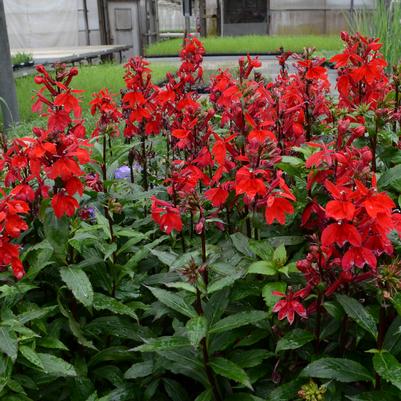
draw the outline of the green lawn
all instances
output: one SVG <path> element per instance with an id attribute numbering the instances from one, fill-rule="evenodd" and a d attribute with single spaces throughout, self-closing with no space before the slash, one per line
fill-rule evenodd
<path id="1" fill-rule="evenodd" d="M 302 51 L 304 47 L 315 47 L 320 50 L 337 50 L 342 48 L 342 44 L 339 35 L 326 35 L 276 36 L 265 36 L 249 35 L 247 36 L 225 37 L 210 37 L 202 39 L 207 54 L 235 54 L 260 53 L 278 51 L 280 47 L 295 52 Z M 172 39 L 163 41 L 150 45 L 146 50 L 146 55 L 151 56 L 161 56 L 177 54 L 182 44 L 182 39 Z"/>
<path id="2" fill-rule="evenodd" d="M 108 88 L 113 94 L 119 94 L 120 89 L 124 87 L 124 83 L 123 79 L 124 71 L 123 66 L 119 64 L 105 64 L 101 65 L 80 67 L 79 73 L 72 82 L 73 89 L 81 89 L 85 91 L 80 96 L 82 101 L 83 109 L 88 109 L 88 104 L 92 97 L 92 93 L 96 92 L 103 88 Z M 38 89 L 38 85 L 33 82 L 33 76 L 27 76 L 25 77 L 17 78 L 16 82 L 17 94 L 20 112 L 20 118 L 22 122 L 29 122 L 39 117 L 36 114 L 32 113 L 31 108 L 33 102 L 32 98 L 34 91 Z M 154 83 L 157 83 L 163 80 L 167 72 L 175 68 L 170 65 L 166 64 L 158 64 L 152 66 Z"/>

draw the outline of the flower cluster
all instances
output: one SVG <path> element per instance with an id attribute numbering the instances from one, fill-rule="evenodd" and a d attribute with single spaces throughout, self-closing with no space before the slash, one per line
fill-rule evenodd
<path id="1" fill-rule="evenodd" d="M 26 214 L 30 211 L 34 215 L 38 212 L 41 201 L 49 198 L 55 214 L 59 219 L 62 215 L 73 216 L 79 205 L 76 195 L 82 195 L 84 188 L 81 178 L 85 174 L 81 166 L 90 162 L 89 144 L 85 138 L 85 129 L 81 115 L 81 109 L 76 94 L 81 91 L 71 89 L 70 85 L 73 78 L 78 72 L 76 68 L 66 69 L 63 64 L 56 66 L 55 78 L 51 76 L 43 66 L 37 66 L 38 75 L 34 78 L 36 83 L 41 86 L 36 95 L 36 101 L 33 106 L 33 110 L 40 113 L 47 118 L 47 128 L 33 128 L 34 136 L 15 139 L 4 149 L 0 166 L 4 176 L 5 191 L 12 189 L 3 202 L 3 210 L 8 210 L 5 218 L 6 226 L 4 233 L 10 236 L 10 232 L 7 226 L 16 222 L 18 228 L 11 237 L 18 237 L 20 232 L 28 228 L 22 224 L 19 214 Z M 12 265 L 16 277 L 21 278 L 22 267 L 17 256 L 17 247 L 8 245 L 8 240 L 2 236 L 3 246 L 11 246 L 10 256 L 4 256 L 1 265 Z"/>

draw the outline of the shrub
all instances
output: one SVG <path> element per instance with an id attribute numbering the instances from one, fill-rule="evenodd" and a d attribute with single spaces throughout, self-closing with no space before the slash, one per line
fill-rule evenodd
<path id="1" fill-rule="evenodd" d="M 59 65 L 53 75 L 38 65 L 36 101 L 33 108 L 47 120 L 45 128 L 34 128 L 33 135 L 2 142 L 0 217 L 1 314 L 0 335 L 1 398 L 5 400 L 242 400 L 367 400 L 377 396 L 387 400 L 400 399 L 400 281 L 401 267 L 397 256 L 400 248 L 401 215 L 396 207 L 399 195 L 400 68 L 387 76 L 379 40 L 343 33 L 344 51 L 331 59 L 338 70 L 338 96 L 333 96 L 322 59 L 314 57 L 312 48 L 294 58 L 296 73 L 288 73 L 289 52 L 277 57 L 282 70 L 274 81 L 267 81 L 257 70 L 261 62 L 250 57 L 240 59 L 237 75 L 221 70 L 212 80 L 208 99 L 192 90 L 202 79 L 203 44 L 195 38 L 188 39 L 181 53 L 182 64 L 175 75 L 168 74 L 165 87 L 156 86 L 146 60 L 135 58 L 126 63 L 125 86 L 119 99 L 105 89 L 93 95 L 89 111 L 98 118 L 94 131 L 86 134 L 78 90 L 72 86 L 78 70 Z"/>

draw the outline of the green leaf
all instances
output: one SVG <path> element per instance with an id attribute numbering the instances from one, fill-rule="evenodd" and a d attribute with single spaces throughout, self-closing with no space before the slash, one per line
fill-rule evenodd
<path id="1" fill-rule="evenodd" d="M 172 292 L 163 289 L 152 287 L 147 287 L 158 300 L 165 305 L 170 308 L 190 318 L 196 317 L 197 314 L 194 308 L 190 305 L 180 296 Z"/>
<path id="2" fill-rule="evenodd" d="M 113 298 L 100 293 L 94 293 L 93 305 L 94 309 L 99 310 L 107 310 L 112 312 L 116 314 L 125 315 L 129 316 L 137 320 L 138 318 L 136 314 L 132 308 L 124 304 Z"/>
<path id="3" fill-rule="evenodd" d="M 233 274 L 221 278 L 213 282 L 207 287 L 207 291 L 209 295 L 224 288 L 231 286 L 235 282 L 243 276 L 243 271 L 238 271 L 240 272 L 231 273 Z"/>
<path id="4" fill-rule="evenodd" d="M 278 341 L 276 348 L 276 353 L 280 351 L 286 350 L 290 350 L 299 348 L 313 340 L 314 338 L 313 334 L 305 330 L 299 329 L 295 329 L 290 331 L 283 337 Z"/>
<path id="5" fill-rule="evenodd" d="M 268 351 L 263 349 L 251 349 L 249 350 L 239 349 L 230 354 L 230 360 L 232 361 L 242 368 L 252 368 L 257 366 L 261 364 L 264 360 L 274 356 L 274 353 Z"/>
<path id="6" fill-rule="evenodd" d="M 254 255 L 249 245 L 249 239 L 243 234 L 238 232 L 231 235 L 230 237 L 236 250 L 245 256 L 254 257 Z"/>
<path id="7" fill-rule="evenodd" d="M 18 345 L 17 338 L 14 331 L 10 330 L 9 328 L 3 327 L 0 326 L 0 351 L 7 355 L 8 356 L 14 361 L 16 360 L 18 351 Z"/>
<path id="8" fill-rule="evenodd" d="M 220 357 L 214 358 L 209 362 L 210 367 L 212 368 L 215 373 L 232 380 L 242 384 L 248 388 L 252 389 L 252 384 L 251 386 L 250 380 L 246 372 L 241 368 L 230 360 Z"/>
<path id="9" fill-rule="evenodd" d="M 38 345 L 39 345 L 44 348 L 57 349 L 64 350 L 68 350 L 68 348 L 58 339 L 54 337 L 47 337 L 43 338 L 38 341 Z"/>
<path id="10" fill-rule="evenodd" d="M 221 317 L 224 313 L 229 303 L 230 299 L 230 289 L 224 287 L 224 289 L 213 294 L 209 299 L 204 308 L 204 313 L 208 320 L 210 326 L 214 325 Z"/>
<path id="11" fill-rule="evenodd" d="M 106 235 L 108 239 L 112 240 L 112 235 L 111 235 L 109 222 L 105 216 L 97 209 L 96 208 L 95 213 L 98 226 L 103 230 L 103 231 Z"/>
<path id="12" fill-rule="evenodd" d="M 298 391 L 304 382 L 304 379 L 300 378 L 296 378 L 295 380 L 291 381 L 273 389 L 269 395 L 268 401 L 291 401 L 295 399 Z"/>
<path id="13" fill-rule="evenodd" d="M 347 400 L 352 401 L 377 401 L 381 400 L 386 401 L 399 401 L 399 397 L 398 396 L 387 391 L 373 391 L 369 392 L 366 392 L 351 396 L 346 394 Z"/>
<path id="14" fill-rule="evenodd" d="M 62 359 L 50 354 L 42 353 L 37 353 L 37 354 L 41 361 L 43 366 L 43 370 L 48 374 L 52 376 L 63 377 L 73 377 L 78 376 L 74 368 L 71 364 L 67 362 Z"/>
<path id="15" fill-rule="evenodd" d="M 87 307 L 91 306 L 93 302 L 93 291 L 92 286 L 87 275 L 82 269 L 69 267 L 61 268 L 60 274 L 62 279 L 70 290 L 71 290 L 77 300 Z"/>
<path id="16" fill-rule="evenodd" d="M 284 244 L 280 244 L 280 246 L 275 249 L 273 255 L 273 260 L 274 264 L 278 267 L 280 267 L 284 266 L 287 260 L 287 253 Z"/>
<path id="17" fill-rule="evenodd" d="M 337 295 L 337 299 L 343 308 L 346 314 L 365 330 L 371 334 L 376 340 L 378 333 L 375 320 L 371 314 L 355 299 L 344 295 Z"/>
<path id="18" fill-rule="evenodd" d="M 389 187 L 390 186 L 394 187 L 395 185 L 396 187 L 399 182 L 401 175 L 401 165 L 397 165 L 397 166 L 391 168 L 381 175 L 380 179 L 378 181 L 378 186 L 380 189 L 384 189 Z"/>
<path id="19" fill-rule="evenodd" d="M 124 376 L 125 379 L 133 379 L 145 377 L 153 373 L 153 363 L 152 359 L 147 361 L 133 364 L 125 373 Z"/>
<path id="20" fill-rule="evenodd" d="M 248 269 L 248 274 L 252 274 L 250 273 L 257 274 L 267 275 L 269 276 L 277 274 L 277 272 L 274 268 L 271 262 L 265 261 L 258 261 L 251 264 Z"/>
<path id="21" fill-rule="evenodd" d="M 382 377 L 384 380 L 388 381 L 396 387 L 401 390 L 401 365 L 397 359 L 393 355 L 385 351 L 381 351 L 373 355 L 373 364 L 374 368 L 378 375 Z"/>
<path id="22" fill-rule="evenodd" d="M 52 247 L 54 251 L 56 258 L 64 264 L 66 260 L 68 240 L 69 234 L 69 219 L 65 216 L 61 218 L 56 218 L 53 211 L 48 210 L 45 221 L 43 225 L 45 237 Z"/>
<path id="23" fill-rule="evenodd" d="M 234 329 L 243 326 L 256 323 L 262 320 L 267 318 L 267 314 L 263 311 L 244 311 L 246 312 L 241 312 L 227 317 L 219 321 L 215 324 L 209 329 L 209 333 L 219 333 Z"/>
<path id="24" fill-rule="evenodd" d="M 187 335 L 192 346 L 196 348 L 199 344 L 202 339 L 206 337 L 207 333 L 207 324 L 208 326 L 207 320 L 205 316 L 198 316 L 191 319 L 186 323 Z"/>
<path id="25" fill-rule="evenodd" d="M 149 352 L 166 351 L 173 350 L 179 348 L 188 347 L 191 345 L 189 341 L 186 337 L 172 336 L 161 337 L 152 339 L 148 339 L 146 343 L 137 347 L 133 349 L 134 351 L 145 352 Z"/>
<path id="26" fill-rule="evenodd" d="M 394 307 L 399 315 L 401 316 L 401 293 L 397 292 L 391 299 L 391 303 L 392 302 Z"/>
<path id="27" fill-rule="evenodd" d="M 278 296 L 272 295 L 273 291 L 276 291 L 284 293 L 286 292 L 287 284 L 284 282 L 269 282 L 263 287 L 262 291 L 262 295 L 269 310 L 273 308 L 274 305 L 278 302 L 280 298 Z"/>
<path id="28" fill-rule="evenodd" d="M 36 352 L 31 348 L 27 346 L 23 345 L 22 344 L 19 348 L 20 353 L 31 363 L 36 366 L 43 370 L 44 370 L 44 366 L 41 359 L 40 358 Z"/>
<path id="29" fill-rule="evenodd" d="M 273 254 L 274 251 L 270 244 L 265 240 L 256 240 L 250 239 L 249 242 L 249 247 L 254 254 L 265 261 L 271 261 Z"/>
<path id="30" fill-rule="evenodd" d="M 302 376 L 307 377 L 313 377 L 325 379 L 333 379 L 342 382 L 349 383 L 347 382 L 368 381 L 372 381 L 373 377 L 367 369 L 359 363 L 350 359 L 340 358 L 322 358 L 309 364 L 301 373 Z"/>
<path id="31" fill-rule="evenodd" d="M 210 389 L 205 390 L 205 391 L 198 395 L 194 401 L 213 401 L 213 393 L 211 389 Z"/>

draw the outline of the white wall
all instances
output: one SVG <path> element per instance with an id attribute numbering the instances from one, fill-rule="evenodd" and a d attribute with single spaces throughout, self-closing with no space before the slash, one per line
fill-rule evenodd
<path id="1" fill-rule="evenodd" d="M 78 0 L 4 0 L 7 27 L 11 48 L 37 48 L 61 46 L 71 46 L 78 45 L 79 41 L 78 36 Z"/>
<path id="2" fill-rule="evenodd" d="M 100 45 L 101 40 L 100 39 L 99 22 L 97 4 L 97 0 L 87 0 L 88 18 L 89 31 L 90 41 L 90 45 Z M 84 11 L 83 0 L 78 0 L 78 18 L 79 40 L 79 45 L 87 45 L 86 40 L 85 20 L 84 15 Z"/>

